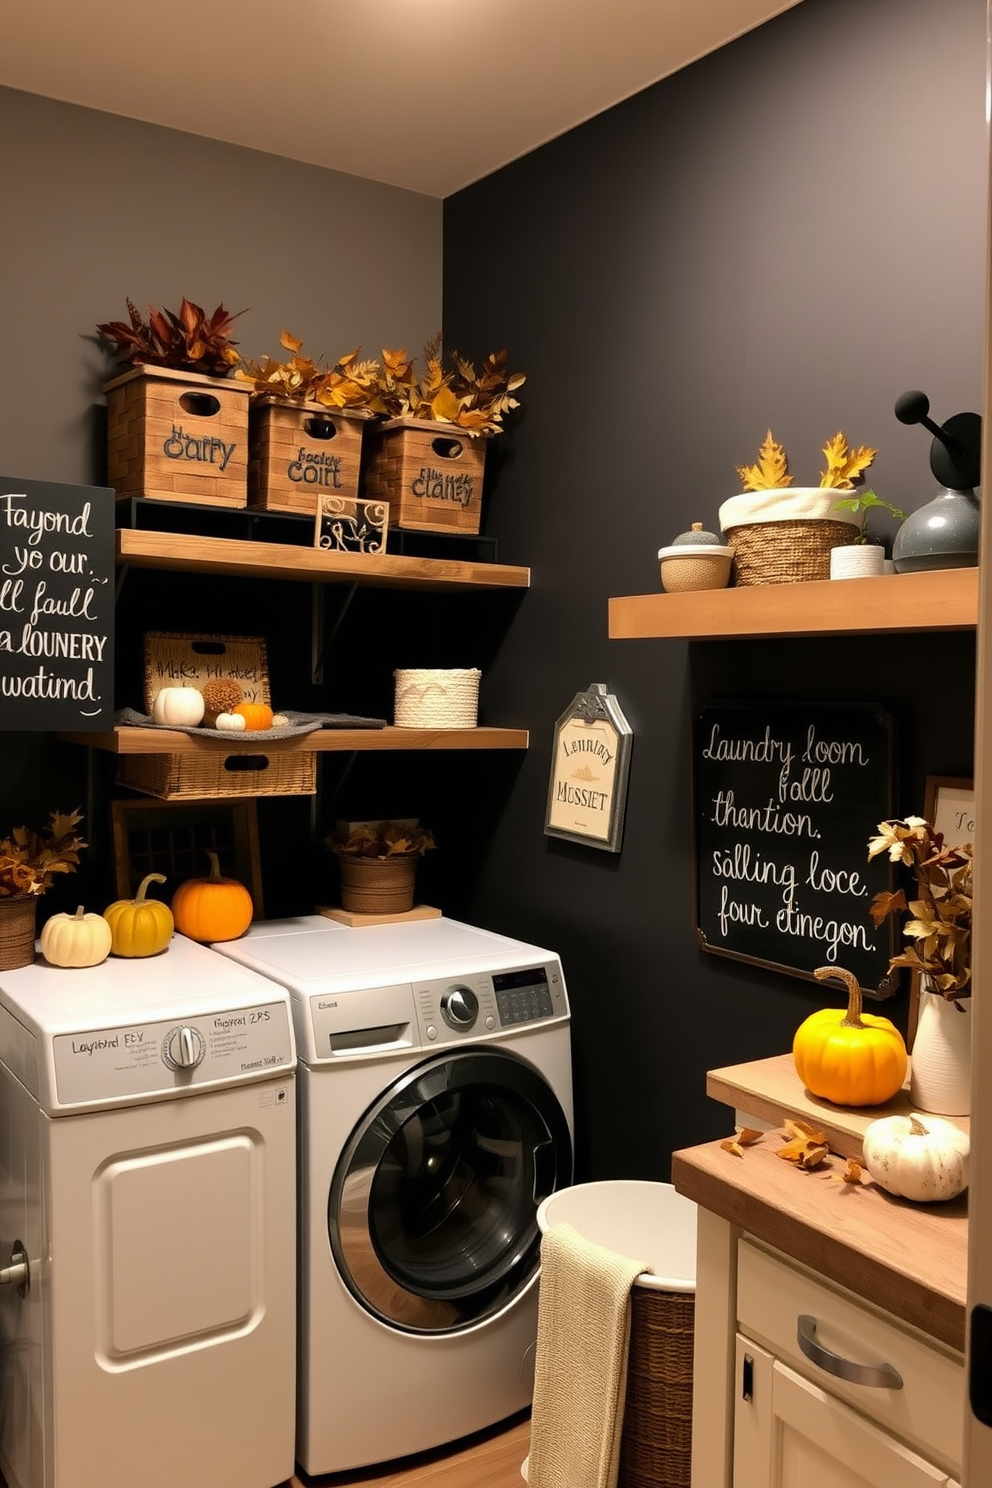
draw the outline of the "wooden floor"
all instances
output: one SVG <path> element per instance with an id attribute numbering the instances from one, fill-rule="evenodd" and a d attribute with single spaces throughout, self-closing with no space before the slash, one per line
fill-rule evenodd
<path id="1" fill-rule="evenodd" d="M 352 1488 L 420 1488 L 429 1484 L 431 1488 L 525 1488 L 520 1467 L 529 1450 L 530 1438 L 529 1413 L 525 1412 L 498 1426 L 454 1445 L 390 1463 L 384 1466 L 316 1477 L 301 1474 L 292 1476 L 286 1488 Z"/>

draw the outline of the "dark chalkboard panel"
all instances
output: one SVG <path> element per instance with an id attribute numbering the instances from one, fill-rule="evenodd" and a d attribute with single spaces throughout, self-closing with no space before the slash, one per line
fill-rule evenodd
<path id="1" fill-rule="evenodd" d="M 113 725 L 114 550 L 115 500 L 112 490 L 0 477 L 0 730 L 106 730 Z"/>
<path id="2" fill-rule="evenodd" d="M 898 984 L 887 972 L 895 934 L 890 920 L 877 930 L 868 911 L 874 894 L 891 886 L 892 872 L 886 855 L 868 862 L 866 846 L 878 823 L 892 815 L 893 730 L 890 715 L 872 706 L 750 702 L 703 705 L 695 722 L 693 757 L 696 840 L 697 938 L 704 949 L 809 979 L 817 966 L 834 965 L 854 972 L 867 995 L 890 997 Z"/>

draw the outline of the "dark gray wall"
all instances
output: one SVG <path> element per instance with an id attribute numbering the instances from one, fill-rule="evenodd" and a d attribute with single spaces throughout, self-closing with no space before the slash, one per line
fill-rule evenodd
<path id="1" fill-rule="evenodd" d="M 7 476 L 87 484 L 105 480 L 105 405 L 101 387 L 113 369 L 113 357 L 95 342 L 96 323 L 127 318 L 125 296 L 145 312 L 150 304 L 176 309 L 183 294 L 210 311 L 221 301 L 232 311 L 244 310 L 234 333 L 246 355 L 278 355 L 282 327 L 303 338 L 305 353 L 333 359 L 359 344 L 370 357 L 384 345 L 416 351 L 440 326 L 442 206 L 434 198 L 171 130 L 0 87 L 0 469 Z M 118 706 L 140 701 L 140 648 L 143 628 L 209 627 L 269 633 L 277 657 L 290 650 L 308 676 L 310 623 L 307 586 L 225 586 L 147 574 L 128 579 L 118 614 Z M 22 820 L 42 824 L 53 807 L 89 806 L 85 830 L 91 844 L 80 873 L 46 895 L 42 914 L 77 905 L 77 891 L 98 908 L 111 886 L 108 795 L 114 786 L 110 759 L 95 759 L 88 777 L 85 752 L 43 736 L 0 733 L 0 834 Z M 262 822 L 281 866 L 273 880 L 286 885 L 286 852 L 302 878 L 308 867 L 309 813 L 303 808 L 285 818 L 264 809 Z M 293 677 L 281 676 L 283 706 L 308 706 Z M 354 712 L 355 702 L 332 691 L 322 705 Z"/>
<path id="2" fill-rule="evenodd" d="M 360 344 L 370 357 L 384 345 L 418 349 L 439 327 L 441 299 L 441 204 L 432 198 L 266 154 L 0 87 L 0 176 L 3 357 L 0 361 L 0 456 L 5 474 L 83 484 L 102 477 L 103 447 L 97 414 L 104 404 L 101 388 L 113 364 L 93 336 L 96 323 L 127 318 L 125 296 L 145 312 L 149 304 L 176 309 L 183 294 L 210 311 L 220 302 L 242 315 L 235 333 L 245 355 L 279 355 L 278 337 L 284 326 L 304 340 L 304 353 L 333 359 Z"/>
<path id="3" fill-rule="evenodd" d="M 925 776 L 972 773 L 974 643 L 970 635 L 716 643 L 607 640 L 607 597 L 658 590 L 657 549 L 697 519 L 710 526 L 770 426 L 789 451 L 797 485 L 818 483 L 821 445 L 836 429 L 879 450 L 870 481 L 881 496 L 910 511 L 937 491 L 927 466 L 929 435 L 896 422 L 892 402 L 909 387 L 928 391 L 936 418 L 981 407 L 986 177 L 985 0 L 808 0 L 758 30 L 445 202 L 445 330 L 448 342 L 473 355 L 504 345 L 527 376 L 524 417 L 494 450 L 486 519 L 505 560 L 531 564 L 534 584 L 482 682 L 487 716 L 529 726 L 533 745 L 501 812 L 468 912 L 482 923 L 559 949 L 573 1003 L 580 1177 L 667 1177 L 671 1150 L 727 1131 L 729 1114 L 703 1096 L 706 1068 L 787 1051 L 798 1022 L 825 998 L 815 985 L 698 951 L 693 934 L 689 735 L 694 707 L 711 698 L 866 700 L 891 708 L 899 731 L 897 811 L 922 811 Z M 607 681 L 635 729 L 625 839 L 619 858 L 542 836 L 553 724 L 576 690 Z M 885 1010 L 904 1020 L 905 993 Z"/>

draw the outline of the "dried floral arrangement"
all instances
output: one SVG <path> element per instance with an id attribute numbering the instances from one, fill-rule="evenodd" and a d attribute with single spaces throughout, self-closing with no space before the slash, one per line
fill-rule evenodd
<path id="1" fill-rule="evenodd" d="M 234 374 L 235 379 L 252 383 L 252 397 L 275 396 L 296 401 L 314 401 L 330 408 L 343 409 L 368 409 L 379 385 L 380 365 L 376 360 L 359 360 L 360 347 L 341 357 L 332 367 L 302 354 L 303 341 L 283 329 L 279 342 L 289 356 L 281 359 L 264 356 L 259 359 L 242 358 Z"/>
<path id="2" fill-rule="evenodd" d="M 9 835 L 0 840 L 0 898 L 16 896 L 38 896 L 45 893 L 52 885 L 55 875 L 73 872 L 78 865 L 80 852 L 87 844 L 77 833 L 76 829 L 82 820 L 81 812 L 76 810 L 68 814 L 52 811 L 48 827 L 39 832 L 24 826 L 14 828 Z"/>
<path id="3" fill-rule="evenodd" d="M 868 447 L 849 448 L 844 432 L 838 431 L 821 447 L 827 467 L 820 474 L 819 485 L 821 489 L 852 490 L 862 480 L 878 451 Z M 782 445 L 777 442 L 769 428 L 759 449 L 757 464 L 736 467 L 744 491 L 770 490 L 784 488 L 792 485 L 794 477 L 789 473 L 788 458 Z"/>
<path id="4" fill-rule="evenodd" d="M 929 988 L 952 1002 L 971 996 L 972 864 L 973 844 L 946 846 L 942 835 L 923 818 L 911 816 L 880 822 L 868 844 L 868 859 L 887 851 L 892 862 L 908 866 L 915 878 L 915 897 L 907 901 L 903 889 L 876 894 L 869 911 L 877 927 L 891 914 L 906 912 L 910 915 L 902 927 L 902 935 L 912 943 L 890 961 L 890 969 L 906 967 L 928 978 Z"/>
<path id="5" fill-rule="evenodd" d="M 200 306 L 183 297 L 178 312 L 149 307 L 147 321 L 143 318 L 132 301 L 126 298 L 130 321 L 111 321 L 97 325 L 97 333 L 113 347 L 125 363 L 135 366 L 150 365 L 225 378 L 241 359 L 231 335 L 233 323 L 244 310 L 231 315 L 221 303 L 209 316 Z"/>
<path id="6" fill-rule="evenodd" d="M 374 859 L 419 856 L 436 846 L 432 833 L 428 830 L 410 822 L 386 820 L 376 823 L 364 823 L 348 835 L 332 834 L 324 839 L 327 846 L 340 855 Z"/>
<path id="7" fill-rule="evenodd" d="M 443 351 L 440 334 L 427 343 L 422 355 L 423 371 L 417 372 L 416 359 L 408 359 L 405 350 L 383 350 L 381 371 L 369 407 L 376 413 L 388 418 L 409 418 L 453 424 L 472 436 L 500 433 L 505 415 L 520 404 L 513 395 L 526 382 L 525 374 L 508 372 L 506 349 L 490 353 L 478 368 L 457 353 Z"/>

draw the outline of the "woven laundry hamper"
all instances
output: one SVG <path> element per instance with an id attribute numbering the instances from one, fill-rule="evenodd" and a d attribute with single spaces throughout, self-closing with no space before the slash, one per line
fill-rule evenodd
<path id="1" fill-rule="evenodd" d="M 474 669 L 415 669 L 394 671 L 395 699 L 394 722 L 397 727 L 440 728 L 460 728 L 475 727 L 477 723 L 478 694 L 481 671 Z"/>
<path id="2" fill-rule="evenodd" d="M 861 521 L 855 514 L 836 510 L 836 504 L 846 493 L 835 489 L 798 487 L 748 492 L 726 500 L 719 510 L 720 526 L 733 553 L 733 585 L 740 586 L 789 583 L 830 579 L 830 553 L 833 548 L 849 544 Z"/>
<path id="3" fill-rule="evenodd" d="M 696 1271 L 696 1205 L 668 1184 L 634 1180 L 608 1180 L 577 1185 L 552 1193 L 538 1206 L 537 1221 L 543 1235 L 552 1224 L 567 1223 L 589 1242 L 645 1262 L 652 1270 L 639 1275 L 631 1290 L 630 1333 L 617 1488 L 690 1488 Z"/>

